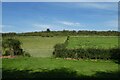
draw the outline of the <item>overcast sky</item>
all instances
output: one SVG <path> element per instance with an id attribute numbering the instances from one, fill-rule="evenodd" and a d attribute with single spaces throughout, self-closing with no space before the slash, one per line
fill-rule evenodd
<path id="1" fill-rule="evenodd" d="M 77 2 L 18 2 L 3 2 L 2 5 L 2 23 L 3 32 L 25 32 L 38 31 L 42 31 L 48 29 L 46 28 L 50 28 L 52 30 L 91 30 L 117 30 L 118 28 L 118 3 L 116 2 Z"/>

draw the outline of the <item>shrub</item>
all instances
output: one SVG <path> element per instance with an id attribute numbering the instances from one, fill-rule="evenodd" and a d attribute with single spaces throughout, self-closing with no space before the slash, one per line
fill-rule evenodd
<path id="1" fill-rule="evenodd" d="M 31 57 L 31 56 L 28 52 L 24 52 L 24 56 Z"/>
<path id="2" fill-rule="evenodd" d="M 114 48 L 110 50 L 111 56 L 112 59 L 119 60 L 120 62 L 120 48 Z"/>
<path id="3" fill-rule="evenodd" d="M 18 55 L 27 55 L 29 54 L 24 54 L 24 52 L 22 48 L 21 47 L 21 42 L 19 40 L 12 38 L 14 39 L 11 38 L 9 39 L 3 39 L 2 45 L 4 54 L 2 54 L 6 56 L 11 55 L 11 56 Z"/>

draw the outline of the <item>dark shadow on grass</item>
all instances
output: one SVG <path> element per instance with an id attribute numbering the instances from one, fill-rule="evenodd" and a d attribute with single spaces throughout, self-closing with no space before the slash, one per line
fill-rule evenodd
<path id="1" fill-rule="evenodd" d="M 101 72 L 97 71 L 96 74 L 93 75 L 94 78 L 102 79 L 113 80 L 120 80 L 120 76 L 119 78 L 120 74 L 120 71 L 112 72 Z"/>
<path id="2" fill-rule="evenodd" d="M 120 65 L 120 60 L 112 60 L 119 65 Z"/>
<path id="3" fill-rule="evenodd" d="M 30 79 L 34 79 L 32 80 L 39 79 L 43 79 L 44 78 L 45 79 L 52 78 L 50 79 L 55 78 L 76 78 L 77 76 L 76 75 L 76 71 L 73 71 L 69 69 L 65 68 L 60 68 L 60 69 L 46 70 L 47 69 L 44 70 L 43 68 L 42 72 L 32 72 L 32 70 L 22 70 L 22 71 L 14 69 L 15 70 L 7 70 L 3 69 L 3 77 L 1 78 L 6 79 L 10 78 L 19 79 L 23 79 L 21 80 L 25 79 L 25 80 L 29 78 Z"/>
<path id="4" fill-rule="evenodd" d="M 54 80 L 60 79 L 69 80 L 77 80 L 75 79 L 80 80 L 120 80 L 119 76 L 120 72 L 119 71 L 117 72 L 95 72 L 97 73 L 91 76 L 81 75 L 77 75 L 77 72 L 67 68 L 61 68 L 59 69 L 48 70 L 44 70 L 41 72 L 33 72 L 30 70 L 20 70 L 22 71 L 14 69 L 12 70 L 7 70 L 3 69 L 2 80 L 6 80 L 10 79 L 15 80 L 32 80 L 30 79 L 35 80 L 41 80 L 45 79 L 43 80 L 47 79 Z"/>

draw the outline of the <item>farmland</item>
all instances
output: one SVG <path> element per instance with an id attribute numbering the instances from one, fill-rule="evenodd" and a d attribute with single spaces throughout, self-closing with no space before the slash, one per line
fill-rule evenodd
<path id="1" fill-rule="evenodd" d="M 101 36 L 83 36 L 79 37 L 81 36 L 76 37 L 72 36 L 74 37 L 70 37 L 70 39 L 69 39 L 67 48 L 74 48 L 72 49 L 77 48 L 101 48 L 108 49 L 109 48 L 118 47 L 118 37 L 112 36 L 107 37 L 109 36 L 104 37 L 106 36 L 99 37 Z"/>
<path id="2" fill-rule="evenodd" d="M 66 60 L 58 58 L 59 59 L 51 58 L 34 58 L 30 57 L 32 58 L 24 58 L 8 59 L 3 59 L 3 71 L 8 70 L 7 74 L 6 72 L 2 73 L 6 76 L 3 77 L 9 77 L 7 78 L 14 77 L 18 77 L 18 76 L 22 78 L 26 78 L 26 75 L 29 79 L 30 77 L 34 78 L 34 75 L 30 76 L 28 76 L 28 74 L 24 73 L 18 74 L 14 73 L 17 72 L 21 73 L 19 72 L 21 71 L 28 71 L 30 70 L 29 74 L 32 73 L 39 72 L 39 73 L 41 72 L 45 73 L 44 72 L 48 73 L 46 72 L 56 69 L 60 69 L 62 68 L 69 69 L 76 72 L 76 75 L 81 75 L 79 74 L 83 75 L 88 76 L 96 75 L 98 71 L 99 72 L 103 72 L 107 74 L 107 77 L 108 78 L 114 77 L 117 78 L 117 75 L 109 76 L 108 72 L 114 72 L 118 71 L 118 64 L 113 62 L 114 61 L 108 61 L 100 60 L 96 61 L 86 60 Z M 47 74 L 52 76 L 50 76 L 50 77 L 65 77 L 67 76 L 62 76 L 62 74 L 65 74 L 67 75 L 69 73 L 65 73 L 66 70 L 62 70 L 64 71 L 61 73 L 61 71 L 54 72 L 50 73 Z M 36 77 L 41 78 L 41 77 L 44 78 L 49 77 L 49 76 L 45 75 L 44 75 L 41 73 L 41 76 L 40 74 Z M 55 76 L 54 76 L 55 74 L 54 73 L 58 74 Z M 106 76 L 102 76 L 102 77 L 106 77 Z M 73 75 L 74 77 L 74 74 Z M 71 76 L 72 78 L 72 75 Z"/>
<path id="3" fill-rule="evenodd" d="M 9 78 L 13 80 L 32 80 L 30 79 L 37 80 L 46 80 L 47 78 L 51 80 L 58 80 L 58 78 L 68 80 L 120 80 L 120 72 L 119 68 L 120 64 L 120 47 L 119 43 L 120 39 L 120 31 L 118 27 L 120 26 L 118 23 L 119 17 L 118 18 L 120 4 L 116 2 L 107 2 L 108 0 L 104 2 L 98 1 L 99 2 L 86 0 L 84 1 L 74 0 L 69 2 L 69 0 L 60 1 L 56 1 L 50 2 L 50 0 L 48 2 L 44 0 L 35 2 L 27 0 L 23 1 L 20 0 L 16 3 L 15 0 L 10 1 L 6 0 L 1 3 L 2 13 L 1 19 L 2 22 L 0 35 L 2 36 L 0 39 L 1 44 L 0 48 L 0 53 L 1 53 L 0 57 L 1 61 L 0 67 L 2 71 L 2 80 L 9 80 Z"/>
<path id="4" fill-rule="evenodd" d="M 32 56 L 33 57 L 19 57 L 8 59 L 3 59 L 2 65 L 3 71 L 3 78 L 11 78 L 11 75 L 14 79 L 16 77 L 27 78 L 36 78 L 55 77 L 73 77 L 82 75 L 85 76 L 94 76 L 98 77 L 98 75 L 105 78 L 117 78 L 116 71 L 117 73 L 118 69 L 118 64 L 115 62 L 111 60 L 101 60 L 83 59 L 76 60 L 70 59 L 56 58 L 52 57 L 53 49 L 54 51 L 54 46 L 59 43 L 63 43 L 66 41 L 67 37 L 48 37 L 30 36 L 21 36 L 15 38 L 19 40 L 22 42 L 22 48 Z M 83 48 L 87 48 L 91 47 L 94 48 L 96 47 L 101 48 L 101 47 L 106 49 L 109 48 L 116 47 L 118 43 L 118 37 L 105 37 L 91 36 L 87 37 L 83 36 L 71 36 L 69 39 L 68 43 L 67 48 L 71 49 L 83 47 Z M 98 73 L 106 73 L 102 75 Z M 70 71 L 66 69 L 71 69 L 69 70 L 74 72 L 69 72 Z M 61 74 L 65 74 L 66 75 L 61 75 Z M 75 74 L 72 73 L 76 72 L 75 73 Z M 114 73 L 115 71 L 115 74 L 112 73 Z M 68 72 L 66 72 L 67 70 Z M 24 72 L 21 72 L 22 71 Z M 55 75 L 57 76 L 54 76 Z M 113 76 L 110 76 L 111 75 Z"/>
<path id="5" fill-rule="evenodd" d="M 65 37 L 40 37 L 32 36 L 28 36 L 26 37 L 23 36 L 19 37 L 15 37 L 22 42 L 22 48 L 27 52 L 31 54 L 31 56 L 36 57 L 51 57 L 54 49 L 55 44 L 62 43 L 64 43 L 67 37 L 63 36 Z M 108 48 L 117 47 L 118 45 L 118 37 L 113 36 L 109 37 L 88 36 L 76 36 L 78 37 L 73 36 L 71 37 L 70 38 L 68 42 L 67 48 L 82 48 L 80 47 L 85 48 Z"/>
<path id="6" fill-rule="evenodd" d="M 51 57 L 52 55 L 52 53 L 54 49 L 54 45 L 58 43 L 64 43 L 64 42 L 66 39 L 66 37 L 40 37 L 30 36 L 24 37 L 20 36 L 22 37 L 15 37 L 22 42 L 22 47 L 26 52 L 30 53 L 31 56 L 36 57 Z"/>

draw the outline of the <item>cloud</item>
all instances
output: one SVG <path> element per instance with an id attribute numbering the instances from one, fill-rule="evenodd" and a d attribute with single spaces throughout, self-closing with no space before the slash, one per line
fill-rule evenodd
<path id="1" fill-rule="evenodd" d="M 34 28 L 42 31 L 42 30 L 46 30 L 48 28 L 52 28 L 52 25 L 48 24 L 33 24 L 33 26 Z"/>
<path id="2" fill-rule="evenodd" d="M 116 20 L 111 20 L 109 21 L 104 22 L 92 23 L 82 23 L 76 22 L 62 21 L 58 21 L 59 24 L 63 24 L 62 25 L 64 29 L 73 30 L 118 30 L 118 21 Z"/>
<path id="3" fill-rule="evenodd" d="M 116 2 L 112 3 L 112 2 L 107 3 L 109 2 L 97 2 L 93 1 L 95 2 L 85 2 L 71 3 L 73 2 L 69 3 L 61 3 L 63 4 L 59 3 L 54 4 L 54 5 L 63 7 L 64 9 L 64 7 L 67 8 L 76 8 L 74 9 L 81 8 L 94 9 L 108 10 L 117 11 L 118 9 L 118 3 Z M 67 4 L 67 5 L 66 6 L 66 4 Z"/>
<path id="4" fill-rule="evenodd" d="M 74 22 L 64 21 L 58 21 L 58 23 L 69 26 L 80 26 L 82 25 L 78 22 Z"/>
<path id="5" fill-rule="evenodd" d="M 48 23 L 44 24 L 38 23 L 40 24 L 33 24 L 34 31 L 36 28 L 36 31 L 46 31 L 47 28 L 49 28 L 49 29 L 54 31 L 61 30 L 65 29 L 65 27 L 61 25 L 57 24 L 46 24 Z"/>
<path id="6" fill-rule="evenodd" d="M 0 25 L 1 28 L 12 28 L 16 26 L 10 25 Z"/>
<path id="7" fill-rule="evenodd" d="M 44 31 L 48 28 L 51 30 L 57 31 L 60 30 L 76 30 L 83 27 L 82 26 L 79 22 L 77 22 L 63 21 L 54 21 L 54 23 L 48 24 L 47 23 L 45 24 L 40 23 L 34 24 L 33 23 L 33 28 L 37 30 L 35 31 Z"/>
<path id="8" fill-rule="evenodd" d="M 34 24 L 33 26 L 36 28 L 50 28 L 51 26 L 52 25 L 42 24 Z"/>
<path id="9" fill-rule="evenodd" d="M 110 3 L 96 2 L 88 2 L 86 3 L 79 3 L 75 6 L 79 7 L 90 8 L 100 9 L 107 10 L 114 10 L 114 11 L 118 10 L 118 3 Z"/>
<path id="10" fill-rule="evenodd" d="M 7 32 L 16 32 L 14 30 L 16 27 L 12 25 L 7 24 L 3 24 L 1 25 L 0 26 L 0 32 L 4 32 L 2 33 Z"/>
<path id="11" fill-rule="evenodd" d="M 83 23 L 84 27 L 84 29 L 91 30 L 96 30 L 100 31 L 104 30 L 102 31 L 109 30 L 113 30 L 117 31 L 118 29 L 118 21 L 116 20 L 112 20 L 104 22 L 92 23 L 88 24 L 90 23 Z"/>
<path id="12" fill-rule="evenodd" d="M 55 31 L 64 30 L 78 30 L 76 29 L 80 28 L 80 26 L 81 24 L 77 22 L 73 22 L 63 21 L 58 21 L 60 22 L 56 22 L 56 24 L 33 24 L 33 28 L 37 30 L 35 31 L 44 31 L 48 28 L 51 30 Z"/>

